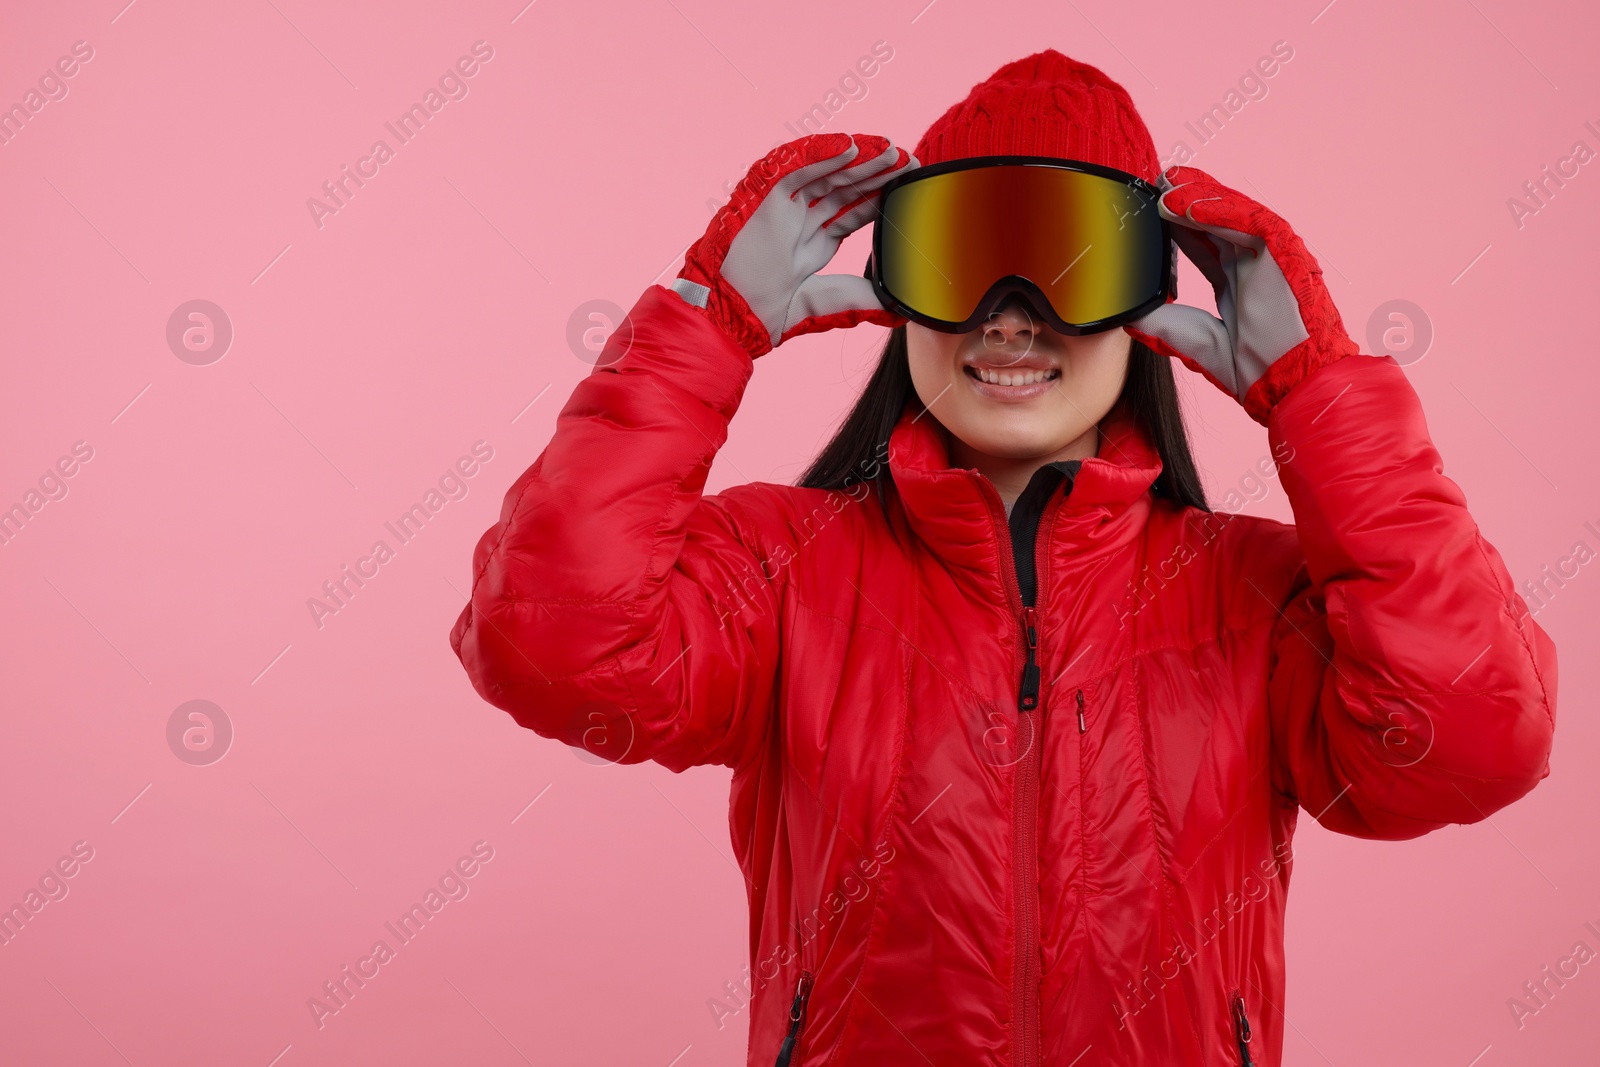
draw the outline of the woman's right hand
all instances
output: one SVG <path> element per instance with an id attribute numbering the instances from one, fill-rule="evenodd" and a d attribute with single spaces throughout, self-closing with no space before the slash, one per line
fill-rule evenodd
<path id="1" fill-rule="evenodd" d="M 919 165 L 917 159 L 879 135 L 812 134 L 776 147 L 752 167 L 698 241 L 686 253 L 684 267 L 670 288 L 704 313 L 753 358 L 759 357 L 792 336 L 869 322 L 892 327 L 905 321 L 880 305 L 868 278 L 850 275 L 817 275 L 832 258 L 843 238 L 875 217 L 877 190 L 890 179 Z"/>

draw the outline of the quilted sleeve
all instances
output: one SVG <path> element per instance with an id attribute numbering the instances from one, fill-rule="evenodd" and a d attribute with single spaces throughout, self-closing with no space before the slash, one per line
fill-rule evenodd
<path id="1" fill-rule="evenodd" d="M 1280 584 L 1268 686 L 1276 780 L 1328 829 L 1360 837 L 1406 840 L 1451 823 L 1476 823 L 1526 794 L 1549 772 L 1556 690 L 1556 656 L 1553 643 L 1527 612 L 1498 553 L 1482 536 L 1457 485 L 1444 475 L 1415 391 L 1392 358 L 1352 355 L 1317 371 L 1289 392 L 1272 411 L 1268 433 L 1294 517 L 1304 564 L 1292 581 Z"/>
<path id="2" fill-rule="evenodd" d="M 630 763 L 653 759 L 677 771 L 704 762 L 737 766 L 760 746 L 768 717 L 779 645 L 778 606 L 750 537 L 731 504 L 702 494 L 709 468 L 752 372 L 752 358 L 673 293 L 651 285 L 628 315 L 631 328 L 615 331 L 596 369 L 574 389 L 543 452 L 507 493 L 499 521 L 485 533 L 475 551 L 471 599 L 451 631 L 450 641 L 478 693 L 536 734 L 563 741 L 595 761 Z"/>

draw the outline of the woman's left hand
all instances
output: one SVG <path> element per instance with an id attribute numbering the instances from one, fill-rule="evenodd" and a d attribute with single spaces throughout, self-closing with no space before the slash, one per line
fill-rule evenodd
<path id="1" fill-rule="evenodd" d="M 1181 360 L 1240 401 L 1251 417 L 1265 426 L 1273 406 L 1295 385 L 1319 368 L 1359 351 L 1344 327 L 1314 258 L 1288 224 L 1271 210 L 1193 167 L 1170 167 L 1163 176 L 1158 210 L 1173 226 L 1175 241 L 1212 284 L 1221 319 L 1199 308 L 1170 302 L 1123 328 L 1133 337 L 1160 353 Z"/>

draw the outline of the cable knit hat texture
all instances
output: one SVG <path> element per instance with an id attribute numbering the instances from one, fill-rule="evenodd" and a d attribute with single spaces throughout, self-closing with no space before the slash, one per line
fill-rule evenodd
<path id="1" fill-rule="evenodd" d="M 921 165 L 984 155 L 1036 155 L 1079 160 L 1116 168 L 1157 184 L 1161 170 L 1153 139 L 1126 90 L 1095 67 L 1070 58 L 1051 48 L 1003 65 L 931 125 L 913 151 Z"/>

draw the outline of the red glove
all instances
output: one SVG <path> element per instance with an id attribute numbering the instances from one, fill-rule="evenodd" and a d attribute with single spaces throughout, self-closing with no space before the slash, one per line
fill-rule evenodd
<path id="1" fill-rule="evenodd" d="M 700 239 L 687 251 L 684 267 L 670 288 L 706 315 L 755 359 L 793 336 L 868 322 L 893 327 L 906 321 L 883 308 L 867 278 L 850 275 L 816 275 L 832 258 L 843 238 L 875 217 L 877 190 L 891 178 L 917 165 L 916 159 L 881 136 L 834 134 L 809 135 L 776 147 L 752 167 Z"/>
<path id="2" fill-rule="evenodd" d="M 1264 426 L 1273 407 L 1293 386 L 1324 365 L 1360 351 L 1345 329 L 1323 280 L 1320 267 L 1290 226 L 1271 210 L 1193 167 L 1172 167 L 1163 174 L 1158 211 L 1174 225 L 1174 240 L 1213 285 L 1220 319 L 1199 308 L 1169 302 L 1123 329 L 1154 350 L 1180 360 L 1240 401 L 1251 417 Z"/>

